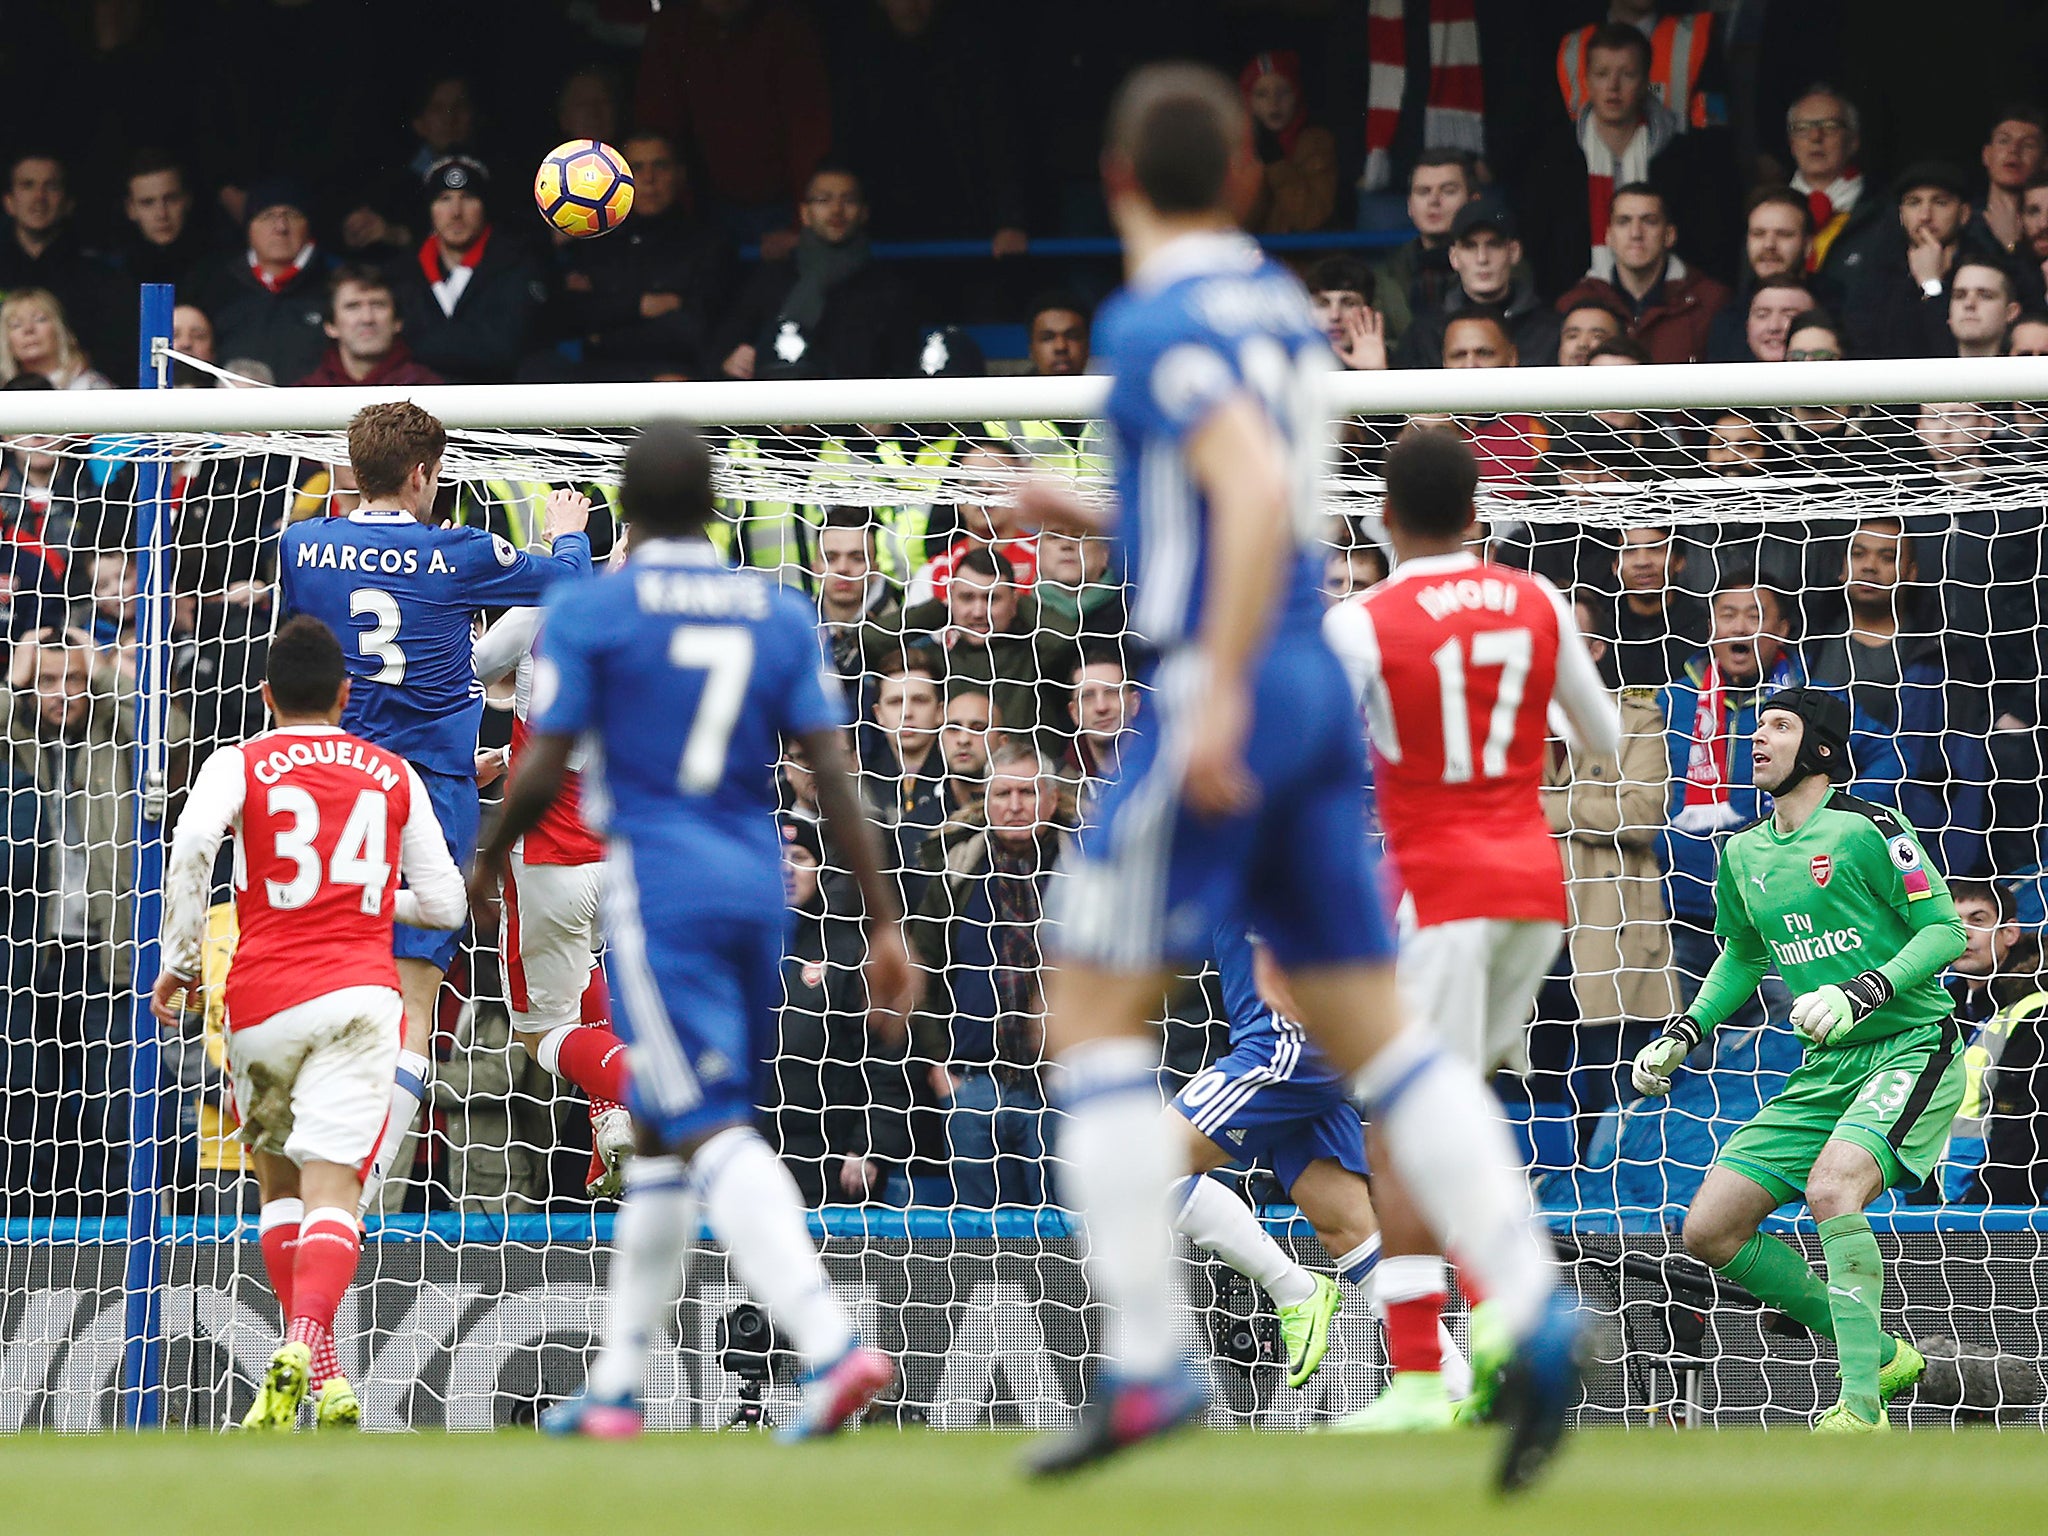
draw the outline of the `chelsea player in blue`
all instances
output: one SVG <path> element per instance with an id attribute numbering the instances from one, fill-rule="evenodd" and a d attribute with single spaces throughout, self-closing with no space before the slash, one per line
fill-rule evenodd
<path id="1" fill-rule="evenodd" d="M 361 502 L 348 517 L 302 521 L 283 532 L 279 558 L 282 617 L 304 612 L 320 619 L 342 640 L 351 688 L 342 728 L 402 756 L 419 772 L 458 868 L 469 862 L 480 819 L 474 764 L 484 696 L 473 665 L 472 623 L 483 608 L 534 604 L 554 583 L 591 574 L 587 499 L 572 490 L 550 495 L 545 535 L 555 542 L 552 555 L 523 552 L 482 529 L 429 525 L 448 439 L 440 421 L 409 401 L 366 406 L 349 423 L 349 455 Z M 435 999 L 458 946 L 460 930 L 399 929 L 394 944 L 406 1017 L 392 1107 L 363 1180 L 362 1209 L 367 1212 L 404 1147 L 426 1090 Z"/>
<path id="2" fill-rule="evenodd" d="M 828 681 L 813 608 L 761 572 L 728 570 L 704 534 L 713 513 L 710 458 L 698 433 L 679 422 L 651 425 L 627 452 L 621 502 L 632 533 L 632 556 L 622 573 L 553 593 L 545 607 L 530 719 L 535 733 L 514 772 L 500 825 L 479 858 L 472 893 L 495 890 L 512 845 L 553 801 L 578 738 L 593 745 L 584 805 L 610 846 L 603 914 L 623 1032 L 633 1051 L 630 1098 L 639 1154 L 626 1168 L 624 1203 L 616 1225 L 606 1333 L 583 1393 L 546 1415 L 544 1430 L 609 1438 L 638 1434 L 646 1352 L 681 1283 L 684 1257 L 702 1213 L 747 1285 L 810 1367 L 795 1435 L 827 1434 L 860 1412 L 895 1379 L 891 1360 L 858 1342 L 811 1243 L 796 1183 L 754 1126 L 776 1042 L 782 958 L 789 934 L 773 778 L 782 739 L 801 743 L 813 770 L 826 840 L 852 867 L 867 913 L 870 1022 L 899 1043 L 916 987 L 894 894 L 847 768 L 836 683 Z"/>
<path id="3" fill-rule="evenodd" d="M 1115 101 L 1101 170 L 1124 250 L 1128 285 L 1099 314 L 1095 341 L 1113 380 L 1107 410 L 1132 626 L 1152 649 L 1150 702 L 1061 895 L 1046 1029 L 1063 1107 L 1064 1191 L 1088 1224 L 1090 1281 L 1117 1321 L 1110 1361 L 1075 1429 L 1034 1455 L 1035 1471 L 1064 1472 L 1200 1416 L 1206 1396 L 1179 1352 L 1171 1239 L 1159 1194 L 1189 1170 L 1157 1108 L 1157 1045 L 1147 1025 L 1172 966 L 1201 955 L 1222 916 L 1240 912 L 1266 939 L 1312 1036 L 1367 1101 L 1407 1195 L 1455 1249 L 1521 1344 L 1499 1404 L 1511 1427 L 1500 1482 L 1519 1487 L 1547 1461 L 1578 1398 L 1577 1312 L 1558 1295 L 1555 1262 L 1539 1236 L 1509 1135 L 1479 1078 L 1438 1053 L 1427 1030 L 1402 1020 L 1388 934 L 1366 844 L 1362 734 L 1342 669 L 1321 638 L 1321 481 L 1327 423 L 1322 387 L 1332 363 L 1299 283 L 1238 230 L 1234 210 L 1248 205 L 1261 176 L 1243 106 L 1228 80 L 1207 67 L 1167 63 L 1138 70 Z M 1100 519 L 1071 493 L 1036 484 L 1018 495 L 1025 517 L 1097 532 Z"/>

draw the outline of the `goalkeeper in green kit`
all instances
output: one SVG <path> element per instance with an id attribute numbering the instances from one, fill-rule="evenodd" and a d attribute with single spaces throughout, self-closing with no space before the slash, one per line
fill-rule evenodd
<path id="1" fill-rule="evenodd" d="M 1755 785 L 1774 796 L 1769 817 L 1730 836 L 1722 851 L 1716 878 L 1716 933 L 1724 946 L 1690 1007 L 1635 1057 L 1632 1077 L 1639 1092 L 1661 1096 L 1689 1051 L 1751 995 L 1772 963 L 1795 997 L 1789 1022 L 1808 1050 L 1781 1092 L 1723 1146 L 1687 1213 L 1682 1240 L 1691 1255 L 1837 1345 L 1842 1396 L 1815 1424 L 1816 1431 L 1868 1432 L 1888 1429 L 1885 1404 L 1919 1380 L 1927 1362 L 1909 1342 L 1887 1335 L 1881 1324 L 1883 1265 L 1864 1208 L 1889 1186 L 1916 1186 L 1929 1175 L 1964 1093 L 1965 1074 L 1951 1000 L 1935 978 L 1965 949 L 1966 936 L 1942 877 L 1931 868 L 1915 832 L 1891 809 L 1850 796 L 1830 781 L 1848 778 L 1849 705 L 1818 688 L 1792 687 L 1764 702 L 1752 740 Z M 1757 1229 L 1772 1210 L 1803 1197 L 1818 1225 L 1825 1258 L 1825 1282 L 1790 1245 Z"/>

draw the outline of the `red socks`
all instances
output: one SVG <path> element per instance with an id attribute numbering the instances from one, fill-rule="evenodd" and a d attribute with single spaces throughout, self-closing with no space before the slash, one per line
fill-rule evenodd
<path id="1" fill-rule="evenodd" d="M 308 1213 L 301 1228 L 292 1284 L 293 1302 L 287 1340 L 306 1343 L 314 1354 L 312 1380 L 316 1386 L 340 1372 L 332 1336 L 333 1321 L 342 1295 L 354 1278 L 360 1253 L 360 1235 L 354 1213 L 328 1207 Z"/>
<path id="2" fill-rule="evenodd" d="M 1437 1325 L 1446 1300 L 1446 1282 L 1443 1261 L 1437 1257 L 1401 1255 L 1382 1259 L 1373 1276 L 1374 1297 L 1383 1310 L 1389 1366 L 1395 1372 L 1437 1373 L 1441 1370 L 1443 1354 Z"/>
<path id="3" fill-rule="evenodd" d="M 576 1026 L 557 1032 L 559 1039 L 553 1071 L 584 1091 L 591 1101 L 622 1102 L 626 1093 L 627 1048 L 625 1042 L 607 1028 L 596 1026 Z"/>
<path id="4" fill-rule="evenodd" d="M 282 1316 L 288 1321 L 292 1315 L 294 1264 L 304 1214 L 302 1201 L 295 1197 L 265 1202 L 259 1217 L 259 1244 L 268 1280 L 279 1301 Z"/>

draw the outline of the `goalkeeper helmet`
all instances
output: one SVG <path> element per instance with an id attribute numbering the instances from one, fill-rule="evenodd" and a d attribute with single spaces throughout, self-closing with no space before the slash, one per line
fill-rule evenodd
<path id="1" fill-rule="evenodd" d="M 1785 788 L 1813 774 L 1821 774 L 1835 782 L 1847 781 L 1851 772 L 1849 756 L 1850 707 L 1842 697 L 1825 690 L 1804 685 L 1783 688 L 1764 701 L 1758 713 L 1777 709 L 1797 716 L 1804 724 L 1801 743 Z"/>

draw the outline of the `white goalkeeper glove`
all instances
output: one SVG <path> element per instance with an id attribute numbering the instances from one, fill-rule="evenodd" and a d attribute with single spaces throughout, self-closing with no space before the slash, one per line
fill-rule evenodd
<path id="1" fill-rule="evenodd" d="M 1818 1048 L 1852 1029 L 1862 1019 L 1893 996 L 1893 985 L 1880 971 L 1868 970 L 1839 985 L 1824 985 L 1795 999 L 1788 1019 L 1795 1033 Z"/>
<path id="2" fill-rule="evenodd" d="M 1632 1083 L 1638 1092 L 1649 1097 L 1662 1096 L 1671 1090 L 1673 1074 L 1703 1037 L 1703 1031 L 1697 1022 L 1684 1014 L 1669 1021 L 1661 1033 L 1637 1054 L 1631 1068 Z"/>

